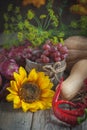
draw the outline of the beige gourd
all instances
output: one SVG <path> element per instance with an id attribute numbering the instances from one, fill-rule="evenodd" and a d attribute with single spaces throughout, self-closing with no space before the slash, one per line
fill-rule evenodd
<path id="1" fill-rule="evenodd" d="M 64 40 L 64 45 L 66 45 L 69 51 L 68 52 L 68 56 L 66 60 L 67 64 L 66 72 L 67 70 L 69 73 L 74 64 L 78 62 L 78 61 L 83 59 L 87 59 L 87 37 L 79 36 L 70 36 L 72 37 L 68 37 L 68 38 Z"/>
<path id="2" fill-rule="evenodd" d="M 72 67 L 72 69 L 68 78 L 64 81 L 63 82 L 61 92 L 63 98 L 66 99 L 70 100 L 76 96 L 79 91 L 83 86 L 83 82 L 87 77 L 87 60 L 84 59 L 79 61 Z"/>

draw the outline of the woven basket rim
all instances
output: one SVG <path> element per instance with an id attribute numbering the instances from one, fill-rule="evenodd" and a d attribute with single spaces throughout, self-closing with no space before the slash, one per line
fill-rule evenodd
<path id="1" fill-rule="evenodd" d="M 52 65 L 57 62 L 44 63 L 39 63 L 32 61 L 31 60 L 26 58 L 26 61 L 28 61 L 37 65 L 37 64 L 42 65 L 47 65 L 45 64 Z M 61 62 L 65 62 L 65 58 L 64 60 L 58 61 Z"/>

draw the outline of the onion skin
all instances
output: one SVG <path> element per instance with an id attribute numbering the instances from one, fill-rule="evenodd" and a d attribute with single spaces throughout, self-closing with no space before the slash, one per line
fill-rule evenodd
<path id="1" fill-rule="evenodd" d="M 13 72 L 18 72 L 19 67 L 14 59 L 11 59 L 7 58 L 3 60 L 0 65 L 0 72 L 5 78 L 9 80 L 13 79 Z"/>
<path id="2" fill-rule="evenodd" d="M 2 82 L 2 78 L 0 74 L 0 88 L 1 90 Z"/>

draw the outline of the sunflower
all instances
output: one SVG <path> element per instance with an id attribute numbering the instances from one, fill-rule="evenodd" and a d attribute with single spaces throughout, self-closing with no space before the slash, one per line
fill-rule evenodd
<path id="1" fill-rule="evenodd" d="M 53 89 L 52 91 L 51 89 L 53 85 L 53 84 L 50 80 L 48 76 L 46 76 L 44 72 L 38 72 L 34 69 L 31 70 L 29 74 L 27 74 L 26 70 L 22 67 L 20 67 L 18 73 L 14 72 L 14 80 L 12 80 L 10 81 L 10 85 L 11 86 L 7 87 L 7 90 L 11 93 L 9 93 L 6 98 L 8 102 L 13 101 L 13 108 L 15 109 L 23 107 L 22 108 L 24 112 L 25 112 L 29 110 L 29 111 L 34 112 L 41 109 L 42 110 L 48 109 L 51 108 L 52 104 L 52 100 L 54 93 Z"/>

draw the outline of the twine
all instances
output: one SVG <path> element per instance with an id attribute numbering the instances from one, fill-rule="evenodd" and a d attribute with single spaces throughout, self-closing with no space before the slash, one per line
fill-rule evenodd
<path id="1" fill-rule="evenodd" d="M 26 59 L 26 66 L 25 67 L 28 72 L 30 72 L 31 69 L 36 68 L 37 71 L 44 71 L 46 75 L 48 75 L 53 83 L 55 84 L 53 85 L 57 85 L 57 84 L 62 76 L 63 74 L 64 69 L 65 71 L 66 66 L 66 62 L 64 61 L 58 62 L 47 64 L 40 64 L 29 61 L 31 60 Z"/>
<path id="2" fill-rule="evenodd" d="M 72 100 L 74 102 L 83 102 L 84 104 L 85 100 L 86 98 L 87 100 L 87 90 L 86 90 L 82 88 Z M 83 87 L 85 87 L 84 85 Z"/>
<path id="3" fill-rule="evenodd" d="M 43 66 L 43 69 L 45 72 L 51 79 L 53 82 L 54 79 L 58 81 L 59 83 L 60 78 L 59 80 L 58 74 L 64 71 L 66 67 L 66 61 L 62 67 L 62 63 L 61 62 L 57 62 L 52 65 L 54 66 L 50 65 L 47 65 Z"/>

